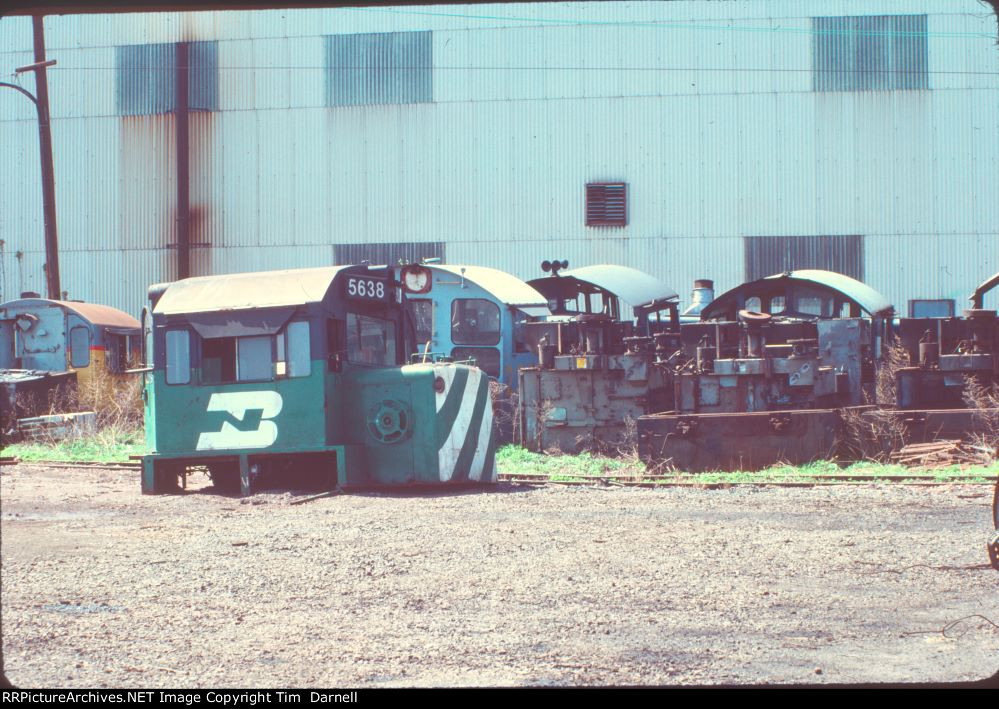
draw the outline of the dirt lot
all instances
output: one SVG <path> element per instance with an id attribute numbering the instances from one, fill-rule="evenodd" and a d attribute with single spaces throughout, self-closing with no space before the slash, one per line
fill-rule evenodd
<path id="1" fill-rule="evenodd" d="M 974 616 L 940 633 L 951 622 L 977 613 L 999 624 L 999 574 L 986 566 L 985 541 L 992 527 L 988 486 L 683 489 L 528 488 L 501 484 L 493 493 L 353 494 L 291 506 L 289 492 L 266 492 L 244 501 L 200 491 L 181 496 L 142 497 L 136 472 L 48 468 L 24 464 L 2 469 L 2 641 L 6 676 L 19 687 L 90 687 L 495 685 L 926 681 L 982 679 L 999 670 L 999 629 Z"/>

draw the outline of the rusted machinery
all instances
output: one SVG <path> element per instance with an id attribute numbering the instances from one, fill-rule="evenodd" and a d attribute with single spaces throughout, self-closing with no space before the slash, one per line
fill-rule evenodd
<path id="1" fill-rule="evenodd" d="M 128 379 L 127 366 L 138 357 L 140 333 L 139 321 L 124 312 L 107 306 L 77 301 L 44 300 L 38 293 L 24 292 L 20 299 L 0 303 L 0 437 L 10 440 L 20 435 L 17 420 L 46 414 L 70 402 L 79 391 L 87 406 L 95 406 L 98 402 L 93 400 L 102 378 L 106 377 L 112 383 Z"/>
<path id="2" fill-rule="evenodd" d="M 972 308 L 964 311 L 963 317 L 937 318 L 904 318 L 899 321 L 897 329 L 898 341 L 904 349 L 910 365 L 896 369 L 897 407 L 901 409 L 929 409 L 972 408 L 976 406 L 968 384 L 981 395 L 999 394 L 999 318 L 996 311 L 983 308 L 984 295 L 999 283 L 999 273 L 978 287 L 971 297 Z"/>
<path id="3" fill-rule="evenodd" d="M 779 274 L 738 286 L 703 308 L 700 322 L 682 325 L 679 351 L 656 364 L 673 383 L 675 409 L 638 418 L 639 452 L 646 464 L 667 464 L 684 471 L 758 469 L 780 461 L 799 463 L 830 457 L 843 437 L 841 407 L 859 407 L 870 397 L 874 382 L 874 365 L 893 307 L 882 295 L 854 279 L 829 271 L 805 270 Z"/>
<path id="4" fill-rule="evenodd" d="M 671 337 L 675 346 L 679 323 L 677 292 L 647 274 L 627 267 L 602 265 L 565 271 L 565 262 L 544 263 L 542 267 L 553 275 L 529 283 L 546 297 L 553 315 L 543 322 L 525 324 L 526 341 L 538 354 L 539 366 L 520 369 L 519 418 L 523 444 L 533 450 L 558 450 L 569 452 L 595 448 L 611 451 L 627 443 L 633 432 L 633 421 L 646 412 L 672 409 L 672 386 L 664 371 L 654 366 L 658 357 L 656 347 L 665 345 Z M 627 307 L 635 313 L 634 320 L 625 311 Z"/>

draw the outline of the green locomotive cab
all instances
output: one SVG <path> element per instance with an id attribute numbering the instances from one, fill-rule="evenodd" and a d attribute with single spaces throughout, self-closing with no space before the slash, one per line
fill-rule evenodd
<path id="1" fill-rule="evenodd" d="M 143 458 L 142 491 L 148 494 L 174 490 L 191 466 L 207 466 L 216 487 L 250 494 L 255 485 L 305 486 L 324 489 L 386 485 L 495 482 L 495 440 L 487 377 L 477 368 L 451 363 L 404 364 L 414 346 L 414 330 L 401 290 L 387 267 L 341 266 L 192 278 L 150 287 L 145 323 L 148 370 L 145 389 L 148 455 Z"/>

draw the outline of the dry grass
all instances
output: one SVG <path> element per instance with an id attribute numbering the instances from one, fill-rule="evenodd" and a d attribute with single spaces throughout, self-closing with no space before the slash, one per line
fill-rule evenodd
<path id="1" fill-rule="evenodd" d="M 96 413 L 96 429 L 80 428 L 72 430 L 65 435 L 39 434 L 35 438 L 40 445 L 53 446 L 63 442 L 72 443 L 86 441 L 91 442 L 101 449 L 107 449 L 142 439 L 144 415 L 142 393 L 142 378 L 135 376 L 120 377 L 113 375 L 103 368 L 98 367 L 91 378 L 74 386 L 61 387 L 50 391 L 45 402 L 31 401 L 19 398 L 19 405 L 24 405 L 26 411 L 38 411 L 37 415 L 54 415 L 92 411 Z"/>
<path id="2" fill-rule="evenodd" d="M 994 385 L 983 382 L 973 376 L 966 376 L 963 399 L 968 408 L 978 410 L 974 417 L 977 425 L 977 430 L 969 435 L 970 442 L 978 449 L 984 452 L 991 451 L 992 460 L 999 459 L 999 393 Z"/>
<path id="3" fill-rule="evenodd" d="M 885 461 L 907 444 L 909 436 L 904 421 L 894 413 L 897 402 L 897 373 L 899 369 L 910 366 L 908 354 L 901 342 L 897 340 L 884 346 L 881 362 L 876 370 L 873 402 L 867 402 L 878 405 L 876 409 L 865 414 L 856 409 L 843 409 L 842 414 L 846 436 L 843 442 L 844 454 L 858 460 L 863 459 Z"/>

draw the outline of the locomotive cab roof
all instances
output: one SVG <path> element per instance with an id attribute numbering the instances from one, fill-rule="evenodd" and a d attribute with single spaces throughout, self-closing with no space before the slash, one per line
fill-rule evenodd
<path id="1" fill-rule="evenodd" d="M 601 290 L 616 296 L 635 310 L 654 310 L 678 301 L 679 296 L 676 291 L 658 279 L 640 270 L 624 266 L 609 264 L 601 264 L 560 271 L 555 275 L 531 280 L 528 284 L 550 298 L 558 298 L 568 293 L 585 292 Z"/>
<path id="2" fill-rule="evenodd" d="M 776 274 L 740 285 L 724 293 L 704 308 L 701 314 L 701 320 L 735 320 L 738 311 L 747 308 L 747 302 L 754 298 L 769 302 L 776 298 L 788 298 L 795 292 L 819 295 L 827 299 L 830 306 L 827 312 L 814 313 L 802 310 L 788 300 L 775 315 L 783 315 L 812 319 L 838 316 L 843 306 L 848 304 L 851 316 L 857 317 L 864 313 L 869 317 L 890 317 L 894 307 L 882 294 L 862 282 L 840 273 L 816 269 L 805 269 Z"/>
<path id="3" fill-rule="evenodd" d="M 0 304 L 0 318 L 13 317 L 22 313 L 29 313 L 33 309 L 52 307 L 56 307 L 77 316 L 93 326 L 121 334 L 130 334 L 137 333 L 140 329 L 140 324 L 135 318 L 120 310 L 100 304 L 39 298 L 23 298 Z"/>
<path id="4" fill-rule="evenodd" d="M 196 277 L 150 287 L 154 315 L 173 318 L 178 317 L 189 322 L 203 338 L 274 334 L 289 320 L 297 308 L 335 300 L 334 285 L 339 275 L 350 273 L 357 276 L 391 280 L 391 270 L 385 266 L 330 266 Z"/>
<path id="5" fill-rule="evenodd" d="M 490 267 L 435 264 L 423 264 L 429 269 L 442 271 L 467 280 L 477 285 L 490 294 L 498 301 L 533 316 L 542 316 L 550 314 L 546 297 L 535 288 L 511 274 Z"/>

